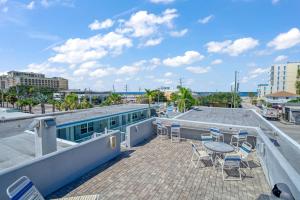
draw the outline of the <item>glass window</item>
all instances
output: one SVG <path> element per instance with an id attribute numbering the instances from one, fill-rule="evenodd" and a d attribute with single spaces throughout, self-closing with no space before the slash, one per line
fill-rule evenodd
<path id="1" fill-rule="evenodd" d="M 122 115 L 122 125 L 126 125 L 127 124 L 126 120 L 126 116 L 128 115 Z"/>
<path id="2" fill-rule="evenodd" d="M 91 123 L 88 123 L 88 132 L 90 132 L 94 131 L 94 129 L 93 122 L 89 122 Z"/>
<path id="3" fill-rule="evenodd" d="M 117 117 L 111 117 L 110 120 L 110 128 L 115 128 L 119 126 L 119 116 L 115 116 Z"/>
<path id="4" fill-rule="evenodd" d="M 87 124 L 82 124 L 80 127 L 81 132 L 80 130 L 81 134 L 83 134 L 87 133 Z"/>
<path id="5" fill-rule="evenodd" d="M 57 133 L 58 137 L 58 138 L 65 139 L 66 139 L 66 128 L 61 128 L 63 129 L 58 129 Z"/>

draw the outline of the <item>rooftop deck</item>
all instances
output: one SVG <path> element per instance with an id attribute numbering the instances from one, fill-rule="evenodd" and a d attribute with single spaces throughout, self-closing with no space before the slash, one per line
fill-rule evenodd
<path id="1" fill-rule="evenodd" d="M 48 197 L 50 199 L 55 198 L 99 194 L 100 199 L 254 199 L 258 198 L 261 193 L 269 194 L 270 190 L 261 167 L 256 164 L 251 162 L 253 168 L 251 176 L 248 168 L 242 170 L 245 174 L 242 181 L 223 181 L 221 170 L 215 169 L 207 163 L 207 167 L 203 168 L 194 168 L 190 163 L 191 153 L 191 146 L 189 141 L 183 141 L 179 143 L 171 143 L 170 140 L 162 140 L 158 138 L 154 138 L 146 143 L 123 152 L 120 156 L 90 172 L 84 176 L 68 185 L 65 186 Z"/>

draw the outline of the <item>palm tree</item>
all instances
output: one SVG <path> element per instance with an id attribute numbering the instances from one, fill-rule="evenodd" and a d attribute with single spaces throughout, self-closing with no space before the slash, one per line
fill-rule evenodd
<path id="1" fill-rule="evenodd" d="M 23 109 L 25 106 L 25 111 L 26 109 L 27 104 L 28 106 L 26 99 L 22 98 L 19 98 L 16 102 L 17 106 L 22 110 L 20 111 L 24 111 Z"/>
<path id="2" fill-rule="evenodd" d="M 121 95 L 120 95 L 116 93 L 112 93 L 108 98 L 114 106 L 114 104 L 120 104 L 122 101 Z"/>
<path id="3" fill-rule="evenodd" d="M 148 102 L 149 108 L 151 103 L 152 103 L 154 94 L 154 91 L 149 89 L 145 89 L 146 94 L 145 94 L 148 99 Z"/>
<path id="4" fill-rule="evenodd" d="M 45 112 L 45 105 L 48 101 L 48 96 L 45 95 L 41 93 L 38 93 L 38 94 L 35 99 L 40 105 L 41 103 L 41 111 L 43 115 Z"/>
<path id="5" fill-rule="evenodd" d="M 29 113 L 32 113 L 32 108 L 37 105 L 38 105 L 38 102 L 33 98 L 27 98 L 26 101 L 27 99 L 27 104 L 29 107 Z"/>
<path id="6" fill-rule="evenodd" d="M 15 94 L 13 93 L 8 93 L 6 97 L 6 101 L 10 103 L 10 105 L 11 103 L 14 109 L 14 106 L 18 99 L 17 98 Z"/>
<path id="7" fill-rule="evenodd" d="M 79 109 L 84 109 L 91 108 L 92 107 L 92 103 L 91 105 L 88 100 L 85 98 L 84 98 L 82 102 L 81 102 L 79 106 L 81 108 Z"/>
<path id="8" fill-rule="evenodd" d="M 72 94 L 68 94 L 65 98 L 64 102 L 66 107 L 65 106 L 65 110 L 73 110 L 77 109 L 78 105 L 78 96 L 74 93 L 70 93 Z"/>
<path id="9" fill-rule="evenodd" d="M 177 99 L 178 107 L 180 112 L 185 112 L 187 108 L 189 108 L 193 105 L 195 104 L 195 100 L 192 95 L 191 91 L 188 89 L 183 87 L 179 87 L 178 97 Z"/>

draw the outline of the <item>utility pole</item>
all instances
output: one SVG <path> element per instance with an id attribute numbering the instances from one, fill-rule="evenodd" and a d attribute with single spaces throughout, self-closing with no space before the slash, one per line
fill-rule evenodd
<path id="1" fill-rule="evenodd" d="M 179 84 L 181 88 L 183 85 L 183 79 L 181 78 L 179 78 Z"/>
<path id="2" fill-rule="evenodd" d="M 234 87 L 233 101 L 233 105 L 235 109 L 236 107 L 236 102 L 237 104 L 236 99 L 238 85 L 237 80 L 237 73 L 239 72 L 235 71 L 235 74 Z"/>
<path id="3" fill-rule="evenodd" d="M 126 95 L 126 104 L 127 102 L 127 98 L 128 94 L 127 93 L 128 89 L 128 85 L 126 83 L 125 87 Z"/>
<path id="4" fill-rule="evenodd" d="M 115 87 L 113 83 L 113 93 L 115 93 Z"/>

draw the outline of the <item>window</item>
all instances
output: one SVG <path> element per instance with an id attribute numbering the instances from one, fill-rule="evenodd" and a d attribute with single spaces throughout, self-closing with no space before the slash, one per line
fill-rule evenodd
<path id="1" fill-rule="evenodd" d="M 83 134 L 87 133 L 87 124 L 82 124 L 80 128 L 81 132 L 80 130 L 81 134 Z"/>
<path id="2" fill-rule="evenodd" d="M 89 122 L 91 123 L 88 123 L 88 132 L 90 132 L 94 131 L 94 129 L 93 122 Z"/>
<path id="3" fill-rule="evenodd" d="M 132 116 L 132 118 L 133 120 L 138 118 L 138 117 L 137 113 L 133 113 Z"/>

